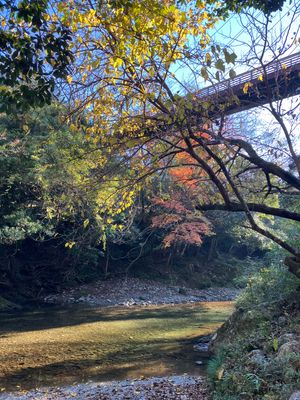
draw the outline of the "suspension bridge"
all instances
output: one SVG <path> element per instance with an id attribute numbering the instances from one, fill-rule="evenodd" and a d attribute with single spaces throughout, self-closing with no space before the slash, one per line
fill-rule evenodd
<path id="1" fill-rule="evenodd" d="M 289 55 L 284 58 L 274 60 L 267 64 L 262 66 L 240 74 L 231 79 L 228 79 L 202 89 L 196 93 L 198 103 L 200 100 L 209 104 L 208 116 L 211 118 L 220 116 L 222 114 L 228 115 L 260 106 L 264 105 L 271 102 L 282 100 L 300 94 L 300 52 Z"/>

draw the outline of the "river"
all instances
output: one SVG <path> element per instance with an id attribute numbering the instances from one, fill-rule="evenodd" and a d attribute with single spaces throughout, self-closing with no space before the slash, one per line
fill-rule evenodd
<path id="1" fill-rule="evenodd" d="M 194 375 L 202 374 L 204 369 L 194 364 L 200 357 L 192 348 L 198 336 L 212 333 L 226 320 L 233 310 L 233 302 L 204 302 L 191 304 L 138 307 L 127 307 L 95 308 L 82 306 L 53 308 L 0 316 L 0 387 L 1 391 L 27 389 L 44 386 L 56 386 L 88 381 L 88 380 L 101 381 L 188 373 Z"/>

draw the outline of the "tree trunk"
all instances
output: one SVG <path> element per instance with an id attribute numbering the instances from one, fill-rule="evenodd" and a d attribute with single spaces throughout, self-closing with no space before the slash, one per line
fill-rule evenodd
<path id="1" fill-rule="evenodd" d="M 300 257 L 293 256 L 289 256 L 285 258 L 284 262 L 290 272 L 299 278 L 300 278 Z"/>

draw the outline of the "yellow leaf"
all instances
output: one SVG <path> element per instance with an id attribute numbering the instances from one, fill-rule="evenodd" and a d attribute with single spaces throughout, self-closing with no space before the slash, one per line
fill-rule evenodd
<path id="1" fill-rule="evenodd" d="M 259 81 L 263 81 L 264 77 L 263 79 L 263 74 L 260 74 L 258 78 Z"/>
<path id="2" fill-rule="evenodd" d="M 69 241 L 71 242 L 66 242 L 65 245 L 66 248 L 70 248 L 71 249 L 75 244 L 75 242 L 73 241 Z"/>
<path id="3" fill-rule="evenodd" d="M 120 67 L 121 65 L 122 67 L 123 62 L 121 58 L 116 58 L 116 60 L 114 62 L 113 66 L 116 68 Z"/>
<path id="4" fill-rule="evenodd" d="M 246 82 L 243 87 L 243 93 L 247 94 L 250 87 L 251 87 L 254 85 L 250 82 Z"/>
<path id="5" fill-rule="evenodd" d="M 68 78 L 66 78 L 68 83 L 70 84 L 72 82 L 72 78 L 69 74 L 67 77 Z"/>
<path id="6" fill-rule="evenodd" d="M 282 65 L 282 69 L 285 70 L 287 69 L 287 66 L 284 62 Z"/>
<path id="7" fill-rule="evenodd" d="M 217 373 L 217 377 L 220 381 L 221 380 L 224 374 L 224 368 L 219 368 L 221 369 L 218 369 Z"/>
<path id="8" fill-rule="evenodd" d="M 90 220 L 89 222 L 89 219 L 85 219 L 83 223 L 84 228 L 86 228 L 89 224 Z"/>

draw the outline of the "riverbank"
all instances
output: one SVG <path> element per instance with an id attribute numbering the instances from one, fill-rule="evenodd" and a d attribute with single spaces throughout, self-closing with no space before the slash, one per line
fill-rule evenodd
<path id="1" fill-rule="evenodd" d="M 240 292 L 240 289 L 230 288 L 221 288 L 195 289 L 184 287 L 167 285 L 156 281 L 147 280 L 143 280 L 136 278 L 118 279 L 99 281 L 64 290 L 59 293 L 46 296 L 43 300 L 49 304 L 58 304 L 62 305 L 73 304 L 77 304 L 106 307 L 123 306 L 139 306 L 169 304 L 182 304 L 198 302 L 230 301 L 235 300 Z"/>
<path id="2" fill-rule="evenodd" d="M 207 389 L 206 384 L 203 378 L 186 375 L 163 377 L 145 379 L 116 381 L 101 383 L 91 382 L 58 388 L 54 387 L 32 390 L 27 392 L 23 391 L 11 393 L 0 394 L 0 400 L 69 400 L 73 399 L 106 400 L 161 400 L 165 399 L 174 400 L 207 400 Z"/>

